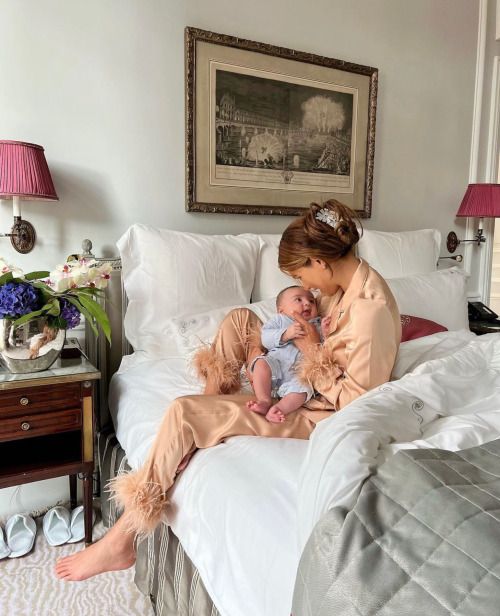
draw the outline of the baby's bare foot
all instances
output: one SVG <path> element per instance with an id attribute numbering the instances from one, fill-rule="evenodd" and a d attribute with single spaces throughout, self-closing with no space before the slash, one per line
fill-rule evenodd
<path id="1" fill-rule="evenodd" d="M 285 415 L 277 405 L 273 405 L 269 410 L 266 415 L 266 418 L 269 422 L 274 423 L 281 423 L 285 421 Z"/>
<path id="2" fill-rule="evenodd" d="M 246 406 L 248 410 L 264 415 L 267 413 L 272 403 L 265 401 L 252 400 L 247 402 Z"/>

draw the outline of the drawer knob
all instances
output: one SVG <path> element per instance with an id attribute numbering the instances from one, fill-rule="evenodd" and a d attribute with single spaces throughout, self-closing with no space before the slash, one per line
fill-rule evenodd
<path id="1" fill-rule="evenodd" d="M 28 422 L 24 422 L 21 424 L 21 428 L 24 432 L 25 431 L 29 430 L 31 426 L 30 425 Z"/>
<path id="2" fill-rule="evenodd" d="M 26 397 L 22 397 L 20 400 L 20 404 L 24 406 L 27 406 L 29 403 L 30 402 L 28 398 Z"/>

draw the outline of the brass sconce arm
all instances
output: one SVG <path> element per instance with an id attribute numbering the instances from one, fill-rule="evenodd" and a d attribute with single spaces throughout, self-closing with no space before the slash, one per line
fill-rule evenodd
<path id="1" fill-rule="evenodd" d="M 447 250 L 451 253 L 455 252 L 459 244 L 469 242 L 474 242 L 479 246 L 486 241 L 486 237 L 483 233 L 483 229 L 481 227 L 477 232 L 475 238 L 468 240 L 459 240 L 455 232 L 449 232 L 447 236 L 447 243 L 446 241 Z"/>

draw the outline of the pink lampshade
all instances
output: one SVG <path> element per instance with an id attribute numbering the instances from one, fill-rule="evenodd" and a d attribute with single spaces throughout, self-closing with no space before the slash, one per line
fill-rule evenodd
<path id="1" fill-rule="evenodd" d="M 39 145 L 16 141 L 0 140 L 0 200 L 16 196 L 22 199 L 31 200 L 59 200 L 57 196 L 46 160 L 43 147 Z"/>
<path id="2" fill-rule="evenodd" d="M 459 217 L 475 217 L 479 218 L 488 217 L 500 217 L 500 184 L 491 184 L 486 183 L 482 184 L 469 184 L 456 216 Z"/>

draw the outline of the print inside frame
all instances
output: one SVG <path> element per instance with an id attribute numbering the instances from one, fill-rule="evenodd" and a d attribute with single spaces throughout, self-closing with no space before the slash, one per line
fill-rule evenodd
<path id="1" fill-rule="evenodd" d="M 354 209 L 360 217 L 369 218 L 371 213 L 378 69 L 192 28 L 186 28 L 186 210 L 193 212 L 210 212 L 295 215 L 302 213 L 310 203 L 335 198 Z"/>

